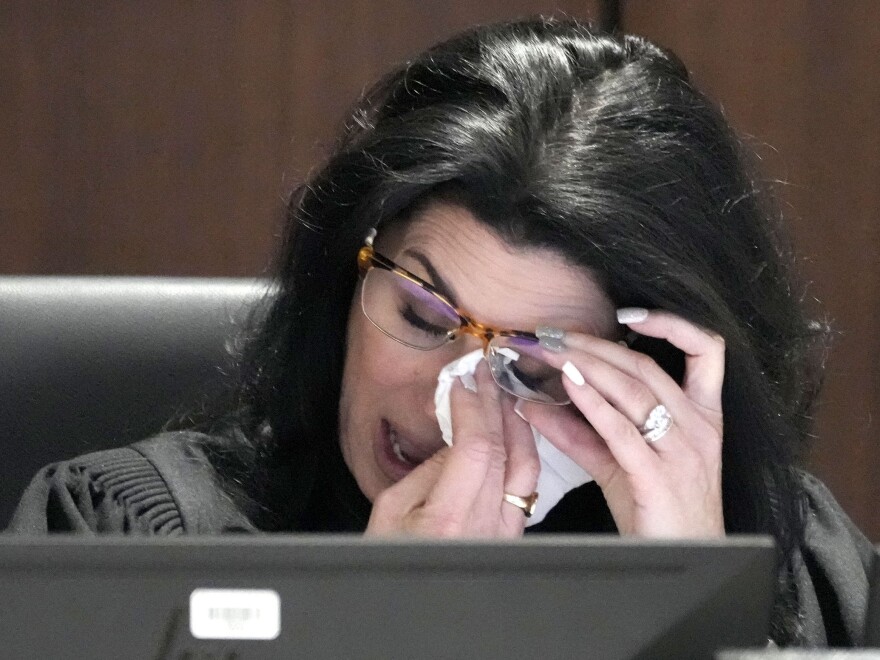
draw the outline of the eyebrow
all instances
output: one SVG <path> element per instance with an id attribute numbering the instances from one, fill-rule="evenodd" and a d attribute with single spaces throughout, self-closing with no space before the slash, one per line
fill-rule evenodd
<path id="1" fill-rule="evenodd" d="M 438 272 L 426 255 L 417 249 L 409 248 L 401 254 L 410 256 L 420 263 L 426 270 L 433 286 L 442 294 L 448 298 L 453 305 L 458 306 L 457 297 L 451 287 Z"/>

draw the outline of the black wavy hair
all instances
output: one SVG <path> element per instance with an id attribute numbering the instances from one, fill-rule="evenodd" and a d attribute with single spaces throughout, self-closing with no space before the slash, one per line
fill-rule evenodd
<path id="1" fill-rule="evenodd" d="M 274 450 L 300 456 L 336 445 L 338 406 L 347 320 L 357 281 L 356 254 L 369 228 L 401 220 L 418 204 L 441 195 L 463 205 L 510 244 L 548 248 L 601 275 L 615 305 L 666 309 L 724 336 L 728 348 L 724 387 L 723 502 L 727 532 L 770 533 L 778 543 L 780 583 L 772 634 L 782 644 L 797 639 L 792 583 L 794 550 L 802 540 L 805 515 L 798 457 L 809 436 L 811 403 L 818 388 L 822 335 L 805 320 L 800 293 L 792 284 L 792 257 L 771 200 L 761 191 L 740 143 L 716 107 L 692 86 L 686 69 L 675 56 L 639 37 L 603 35 L 576 21 L 539 19 L 477 27 L 432 48 L 391 71 L 357 102 L 332 155 L 290 198 L 286 233 L 279 259 L 275 292 L 243 350 L 234 419 L 253 449 L 270 428 Z M 680 379 L 683 357 L 666 343 L 642 338 L 635 345 Z"/>

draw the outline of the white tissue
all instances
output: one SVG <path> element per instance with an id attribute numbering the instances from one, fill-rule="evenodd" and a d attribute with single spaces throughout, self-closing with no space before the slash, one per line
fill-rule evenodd
<path id="1" fill-rule="evenodd" d="M 547 514 L 562 498 L 568 491 L 592 480 L 591 476 L 532 427 L 541 466 L 536 490 L 539 494 L 534 513 L 527 521 L 528 526 L 541 522 Z M 479 349 L 462 357 L 443 368 L 438 377 L 438 384 L 434 397 L 437 418 L 444 441 L 451 446 L 453 442 L 450 406 L 450 391 L 456 378 L 461 378 L 472 390 L 477 387 L 472 375 L 483 356 L 483 350 Z M 527 497 L 528 493 L 513 493 Z"/>

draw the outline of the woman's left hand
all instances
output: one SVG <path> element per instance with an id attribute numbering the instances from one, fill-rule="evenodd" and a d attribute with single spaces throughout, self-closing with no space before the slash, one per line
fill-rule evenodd
<path id="1" fill-rule="evenodd" d="M 722 415 L 721 396 L 725 362 L 725 340 L 665 311 L 650 311 L 644 320 L 629 325 L 642 335 L 665 339 L 685 353 L 685 376 L 680 386 L 649 357 L 612 341 L 577 333 L 567 333 L 561 352 L 544 351 L 545 360 L 569 374 L 562 379 L 574 407 L 558 408 L 523 401 L 517 410 L 549 440 L 593 476 L 604 495 L 621 534 L 651 537 L 719 537 L 724 535 L 721 484 Z M 655 442 L 648 442 L 640 430 L 656 406 L 664 405 L 673 419 L 673 426 Z"/>

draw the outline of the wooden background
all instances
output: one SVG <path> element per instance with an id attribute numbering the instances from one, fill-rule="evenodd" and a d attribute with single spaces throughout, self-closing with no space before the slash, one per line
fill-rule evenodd
<path id="1" fill-rule="evenodd" d="M 695 77 L 759 151 L 768 180 L 780 180 L 782 200 L 815 295 L 839 332 L 819 417 L 813 465 L 860 526 L 876 541 L 880 540 L 880 510 L 873 473 L 880 464 L 874 419 L 880 411 L 880 272 L 878 231 L 880 128 L 876 113 L 880 96 L 880 3 L 864 0 L 831 3 L 812 0 L 603 0 L 544 2 L 537 0 L 423 0 L 257 1 L 185 3 L 163 0 L 147 3 L 8 0 L 0 5 L 0 273 L 164 274 L 248 276 L 263 273 L 275 244 L 283 197 L 325 151 L 348 106 L 364 87 L 393 63 L 472 23 L 555 11 L 643 34 L 680 53 Z"/>

